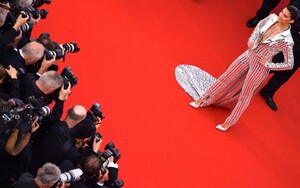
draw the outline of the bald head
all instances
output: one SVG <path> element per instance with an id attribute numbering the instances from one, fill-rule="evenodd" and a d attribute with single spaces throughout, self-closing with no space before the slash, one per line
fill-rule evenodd
<path id="1" fill-rule="evenodd" d="M 86 110 L 83 106 L 79 105 L 75 105 L 69 109 L 67 113 L 67 115 L 65 119 L 65 120 L 68 124 L 70 128 L 72 128 L 84 119 L 86 118 L 87 111 Z"/>
<path id="2" fill-rule="evenodd" d="M 39 43 L 34 41 L 35 42 L 30 42 L 28 43 L 21 49 L 25 59 L 26 65 L 31 65 L 33 64 L 42 58 L 44 54 L 44 49 L 43 45 Z"/>

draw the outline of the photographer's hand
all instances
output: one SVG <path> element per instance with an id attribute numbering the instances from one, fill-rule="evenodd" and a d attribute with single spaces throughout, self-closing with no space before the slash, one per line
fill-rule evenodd
<path id="1" fill-rule="evenodd" d="M 6 70 L 8 74 L 11 78 L 12 79 L 17 79 L 17 70 L 13 67 L 10 65 L 9 65 L 7 70 L 6 68 Z"/>
<path id="2" fill-rule="evenodd" d="M 69 95 L 71 92 L 71 85 L 69 81 L 68 84 L 69 84 L 67 89 L 64 89 L 64 84 L 61 88 L 61 90 L 60 90 L 58 99 L 63 101 L 67 100 Z"/>
<path id="3" fill-rule="evenodd" d="M 36 117 L 36 119 L 32 122 L 31 127 L 31 132 L 33 133 L 39 128 L 38 117 Z"/>
<path id="4" fill-rule="evenodd" d="M 109 170 L 105 168 L 105 174 L 102 175 L 101 170 L 99 170 L 99 172 L 98 183 L 103 184 L 105 180 L 106 181 L 108 178 Z"/>
<path id="5" fill-rule="evenodd" d="M 22 34 L 23 34 L 22 30 L 19 30 L 19 35 L 17 36 L 13 39 L 13 44 L 15 48 L 16 46 L 17 48 L 18 44 L 22 38 Z"/>
<path id="6" fill-rule="evenodd" d="M 55 56 L 51 57 L 53 58 L 49 60 L 46 59 L 46 55 L 44 55 L 43 62 L 42 60 L 41 66 L 37 73 L 41 75 L 46 72 L 51 65 L 55 63 Z"/>
<path id="7" fill-rule="evenodd" d="M 29 18 L 29 16 L 25 14 L 20 14 L 17 19 L 13 27 L 16 31 L 20 28 L 18 27 L 20 27 L 24 24 L 26 23 Z M 22 15 L 26 15 L 26 17 L 22 17 Z M 20 12 L 23 13 L 25 12 Z"/>
<path id="8" fill-rule="evenodd" d="M 102 140 L 100 137 L 100 141 L 99 139 L 98 143 L 96 138 L 94 138 L 93 145 L 93 151 L 96 153 L 98 153 L 100 145 L 101 145 Z"/>
<path id="9" fill-rule="evenodd" d="M 98 121 L 98 124 L 95 125 L 96 127 L 97 130 L 100 126 L 102 121 L 103 120 L 99 117 L 97 117 Z"/>
<path id="10" fill-rule="evenodd" d="M 62 184 L 55 187 L 56 188 L 65 188 L 70 187 L 70 183 L 62 182 Z"/>
<path id="11" fill-rule="evenodd" d="M 40 21 L 41 17 L 39 14 L 39 17 L 36 19 L 35 19 L 32 17 L 30 18 L 29 23 L 36 24 Z"/>
<path id="12" fill-rule="evenodd" d="M 114 156 L 110 156 L 109 159 L 110 162 L 114 162 Z"/>

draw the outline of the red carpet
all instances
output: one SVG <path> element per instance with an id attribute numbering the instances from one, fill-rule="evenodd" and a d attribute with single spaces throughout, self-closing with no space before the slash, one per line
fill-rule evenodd
<path id="1" fill-rule="evenodd" d="M 215 129 L 216 124 L 224 122 L 230 111 L 211 107 L 195 110 L 188 105 L 191 99 L 176 82 L 174 74 L 175 67 L 180 64 L 192 64 L 202 68 L 217 78 L 246 48 L 246 43 L 252 30 L 245 26 L 246 21 L 255 14 L 261 3 L 259 0 L 252 1 L 220 0 L 153 0 L 149 1 L 127 0 L 106 0 L 76 1 L 72 0 L 58 1 L 53 0 L 51 6 L 42 6 L 50 11 L 46 20 L 41 20 L 34 30 L 34 37 L 45 31 L 51 33 L 51 38 L 60 43 L 64 43 L 73 41 L 78 43 L 81 50 L 78 54 L 69 54 L 65 62 L 61 62 L 60 67 L 70 65 L 73 71 L 79 79 L 79 84 L 73 88 L 73 92 L 67 102 L 66 109 L 74 104 L 81 104 L 88 108 L 95 102 L 99 102 L 106 117 L 98 131 L 104 134 L 102 149 L 108 141 L 114 141 L 122 154 L 119 164 L 120 171 L 119 178 L 124 180 L 126 188 L 181 187 L 194 187 L 287 188 L 300 188 L 300 142 L 299 97 L 299 72 L 286 84 L 282 87 L 275 97 L 279 110 L 275 112 L 268 108 L 262 98 L 256 95 L 237 125 L 228 132 L 224 133 Z"/>

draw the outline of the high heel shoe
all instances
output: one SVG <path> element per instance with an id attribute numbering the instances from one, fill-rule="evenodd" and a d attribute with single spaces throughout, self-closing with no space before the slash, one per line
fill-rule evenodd
<path id="1" fill-rule="evenodd" d="M 232 125 L 226 128 L 222 127 L 222 124 L 220 124 L 216 126 L 217 129 L 224 132 L 227 131 L 231 126 L 232 128 Z"/>
<path id="2" fill-rule="evenodd" d="M 200 107 L 200 103 L 198 106 L 195 102 L 195 101 L 191 102 L 188 104 L 194 108 L 199 108 Z"/>

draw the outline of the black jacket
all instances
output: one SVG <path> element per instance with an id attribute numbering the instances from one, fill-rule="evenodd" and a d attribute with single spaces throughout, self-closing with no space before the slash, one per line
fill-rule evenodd
<path id="1" fill-rule="evenodd" d="M 37 169 L 47 162 L 55 163 L 58 167 L 60 165 L 62 161 L 67 159 L 72 161 L 75 164 L 77 164 L 80 157 L 80 155 L 76 148 L 75 144 L 75 140 L 69 136 L 69 129 L 67 123 L 64 121 L 60 121 L 51 126 L 47 132 L 45 137 L 38 142 L 33 148 L 33 164 L 36 169 Z"/>

